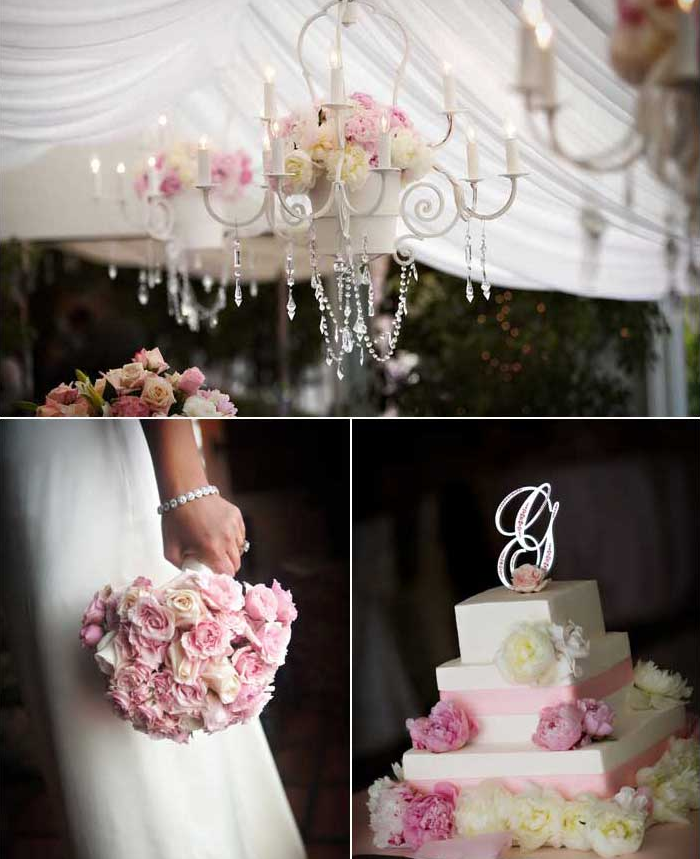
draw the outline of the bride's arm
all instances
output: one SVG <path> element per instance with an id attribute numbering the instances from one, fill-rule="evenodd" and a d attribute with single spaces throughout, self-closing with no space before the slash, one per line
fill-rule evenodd
<path id="1" fill-rule="evenodd" d="M 178 507 L 162 515 L 162 526 L 165 557 L 180 569 L 186 557 L 199 561 L 218 573 L 234 575 L 240 568 L 241 550 L 245 540 L 245 526 L 239 509 L 218 495 L 210 495 Z M 142 424 L 153 462 L 161 500 L 165 500 L 209 484 L 197 449 L 191 422 L 184 420 L 147 420 Z"/>

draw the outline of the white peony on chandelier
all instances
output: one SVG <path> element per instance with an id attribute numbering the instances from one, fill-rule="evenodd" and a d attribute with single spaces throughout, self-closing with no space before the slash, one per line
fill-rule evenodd
<path id="1" fill-rule="evenodd" d="M 483 223 L 479 248 L 481 290 L 487 299 L 491 291 L 486 268 L 485 222 L 501 217 L 514 203 L 521 171 L 517 144 L 512 127 L 505 131 L 506 172 L 502 175 L 510 182 L 510 193 L 504 205 L 495 212 L 478 211 L 479 164 L 474 130 L 468 129 L 466 177 L 455 177 L 437 163 L 434 156 L 453 137 L 456 116 L 467 112 L 456 104 L 456 82 L 450 66 L 444 67 L 444 115 L 447 128 L 441 141 L 426 142 L 397 103 L 409 49 L 407 32 L 399 20 L 366 0 L 333 0 L 305 21 L 298 38 L 297 55 L 312 103 L 305 110 L 278 117 L 273 69 L 267 69 L 264 82 L 263 135 L 264 196 L 258 212 L 244 220 L 220 211 L 214 196 L 218 185 L 212 180 L 211 157 L 205 138 L 198 148 L 198 184 L 209 216 L 228 230 L 226 237 L 232 256 L 234 282 L 239 283 L 243 265 L 240 229 L 259 224 L 286 242 L 287 313 L 291 321 L 296 312 L 294 262 L 295 245 L 307 246 L 311 268 L 311 282 L 320 313 L 319 328 L 325 342 L 326 361 L 342 380 L 344 361 L 354 352 L 362 365 L 366 354 L 380 363 L 393 357 L 407 310 L 409 285 L 418 279 L 411 242 L 442 236 L 460 221 L 466 223 L 465 256 L 467 267 L 466 298 L 471 302 L 474 296 L 471 220 Z M 380 105 L 367 93 L 346 94 L 342 46 L 343 28 L 357 23 L 359 7 L 394 24 L 400 34 L 403 52 L 394 77 L 392 104 Z M 376 313 L 370 261 L 384 254 L 391 254 L 401 267 L 399 297 L 389 333 L 373 337 L 368 320 Z M 319 99 L 303 52 L 307 30 L 319 19 L 336 13 L 335 41 L 330 56 L 330 84 L 324 99 Z M 333 285 L 325 285 L 318 265 L 321 255 L 333 258 Z M 443 179 L 454 211 L 450 212 L 442 188 L 425 178 L 429 174 Z M 150 199 L 157 201 L 156 185 Z M 407 231 L 399 234 L 400 221 Z"/>

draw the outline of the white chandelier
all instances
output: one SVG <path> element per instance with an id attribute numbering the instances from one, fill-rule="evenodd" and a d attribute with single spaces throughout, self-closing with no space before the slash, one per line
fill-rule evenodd
<path id="1" fill-rule="evenodd" d="M 632 205 L 631 167 L 643 159 L 655 177 L 672 191 L 676 202 L 669 218 L 669 243 L 676 212 L 685 210 L 687 233 L 690 247 L 689 272 L 697 270 L 692 250 L 700 228 L 700 78 L 699 63 L 700 13 L 698 0 L 683 0 L 657 7 L 653 2 L 627 3 L 624 9 L 631 21 L 646 26 L 646 46 L 631 42 L 625 56 L 622 49 L 620 32 L 612 50 L 613 64 L 626 81 L 637 87 L 636 122 L 618 141 L 598 152 L 585 154 L 571 153 L 561 138 L 559 127 L 562 106 L 557 97 L 553 29 L 546 17 L 541 0 L 523 0 L 521 11 L 519 77 L 517 88 L 521 93 L 534 137 L 539 144 L 575 167 L 597 174 L 627 171 L 627 204 Z"/>
<path id="2" fill-rule="evenodd" d="M 381 364 L 393 357 L 408 306 L 409 285 L 418 279 L 411 242 L 443 236 L 460 221 L 466 224 L 465 256 L 467 267 L 466 297 L 473 301 L 471 220 L 483 223 L 479 254 L 482 293 L 489 298 L 484 222 L 498 219 L 513 205 L 522 171 L 513 127 L 506 128 L 506 171 L 503 175 L 510 182 L 510 193 L 504 205 L 494 212 L 478 211 L 479 165 L 475 132 L 468 130 L 466 178 L 452 176 L 432 158 L 453 136 L 456 116 L 467 112 L 456 104 L 456 82 L 450 66 L 444 67 L 444 115 L 447 128 L 442 140 L 424 145 L 430 157 L 429 170 L 446 181 L 454 209 L 443 224 L 448 205 L 442 190 L 432 181 L 411 181 L 409 171 L 394 163 L 392 146 L 399 133 L 392 131 L 389 113 L 396 117 L 398 96 L 409 51 L 408 35 L 400 21 L 366 0 L 332 0 L 305 21 L 298 38 L 297 56 L 319 126 L 332 129 L 323 154 L 332 157 L 330 175 L 318 176 L 310 187 L 299 190 L 300 171 L 311 169 L 305 155 L 290 139 L 277 114 L 274 72 L 267 69 L 264 85 L 263 132 L 264 196 L 258 212 L 246 219 L 225 217 L 215 209 L 208 147 L 202 140 L 198 153 L 199 186 L 208 215 L 229 230 L 234 280 L 239 283 L 243 264 L 239 229 L 259 223 L 286 242 L 287 312 L 291 321 L 295 315 L 294 245 L 303 243 L 308 247 L 313 287 L 320 314 L 319 328 L 324 340 L 327 365 L 335 365 L 338 378 L 342 379 L 344 359 L 355 351 L 361 365 L 366 354 Z M 383 113 L 374 161 L 363 184 L 358 188 L 351 180 L 352 165 L 345 130 L 360 106 L 347 97 L 343 69 L 342 30 L 358 21 L 359 7 L 394 24 L 402 39 L 402 56 L 394 76 L 391 108 Z M 389 333 L 372 336 L 369 318 L 375 315 L 375 300 L 370 261 L 383 254 L 391 254 L 401 268 L 398 304 Z M 304 53 L 304 39 L 313 22 L 337 12 L 335 38 L 330 60 L 330 86 L 325 98 L 319 101 Z M 321 255 L 333 258 L 333 287 L 325 285 L 318 266 Z M 408 231 L 397 236 L 400 218 Z M 296 157 L 296 170 L 288 169 Z M 410 182 L 402 191 L 402 180 Z"/>

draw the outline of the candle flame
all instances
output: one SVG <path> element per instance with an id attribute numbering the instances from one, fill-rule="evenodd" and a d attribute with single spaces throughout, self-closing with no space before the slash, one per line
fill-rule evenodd
<path id="1" fill-rule="evenodd" d="M 148 167 L 151 168 L 155 168 L 156 164 L 156 160 L 155 156 L 151 155 L 148 159 Z"/>
<path id="2" fill-rule="evenodd" d="M 471 143 L 475 142 L 476 138 L 476 131 L 474 127 L 470 125 L 467 129 L 467 137 L 469 141 Z"/>
<path id="3" fill-rule="evenodd" d="M 272 132 L 272 136 L 276 138 L 279 136 L 280 128 L 279 123 L 275 120 L 272 124 L 271 130 Z"/>
<path id="4" fill-rule="evenodd" d="M 448 75 L 451 74 L 452 70 L 452 65 L 449 61 L 444 61 L 443 64 L 443 71 L 444 75 Z"/>
<path id="5" fill-rule="evenodd" d="M 384 133 L 388 132 L 389 128 L 389 117 L 386 111 L 382 113 L 381 122 L 381 131 Z"/>
<path id="6" fill-rule="evenodd" d="M 90 167 L 93 174 L 98 174 L 100 170 L 101 163 L 99 158 L 93 157 L 90 162 Z"/>
<path id="7" fill-rule="evenodd" d="M 206 135 L 202 135 L 199 139 L 199 148 L 202 150 L 206 150 L 208 145 L 208 139 Z"/>
<path id="8" fill-rule="evenodd" d="M 504 123 L 504 129 L 506 138 L 510 139 L 515 138 L 516 134 L 516 128 L 514 124 L 510 119 L 506 119 Z"/>
<path id="9" fill-rule="evenodd" d="M 551 43 L 553 35 L 553 30 L 550 24 L 546 20 L 542 20 L 536 25 L 535 30 L 536 39 L 539 47 L 543 50 L 547 49 Z"/>
<path id="10" fill-rule="evenodd" d="M 340 57 L 338 51 L 333 48 L 330 52 L 329 59 L 330 65 L 332 69 L 339 69 L 341 66 Z"/>
<path id="11" fill-rule="evenodd" d="M 158 124 L 162 127 L 166 126 L 167 122 L 167 117 L 165 114 L 161 114 L 158 118 Z"/>
<path id="12" fill-rule="evenodd" d="M 276 73 L 274 68 L 270 65 L 266 65 L 264 68 L 264 78 L 267 83 L 273 83 Z"/>
<path id="13" fill-rule="evenodd" d="M 116 167 L 116 172 L 119 174 L 124 174 L 126 169 L 124 164 L 123 162 L 119 162 Z"/>
<path id="14" fill-rule="evenodd" d="M 522 14 L 523 18 L 531 27 L 535 27 L 544 20 L 544 13 L 541 0 L 523 0 L 522 9 Z"/>
<path id="15" fill-rule="evenodd" d="M 681 10 L 686 13 L 690 12 L 692 9 L 694 4 L 694 0 L 678 0 L 678 4 Z"/>

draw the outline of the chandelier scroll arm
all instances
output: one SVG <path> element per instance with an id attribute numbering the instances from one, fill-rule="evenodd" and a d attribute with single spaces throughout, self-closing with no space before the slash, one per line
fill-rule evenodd
<path id="1" fill-rule="evenodd" d="M 145 228 L 151 238 L 158 241 L 167 242 L 172 238 L 175 221 L 174 211 L 171 203 L 161 195 L 154 195 L 148 197 L 146 212 L 144 223 Z M 164 216 L 164 221 L 163 225 L 159 227 L 155 220 L 155 214 L 160 211 Z"/>
<path id="2" fill-rule="evenodd" d="M 264 214 L 269 190 L 266 188 L 265 196 L 259 209 L 254 216 L 243 221 L 239 219 L 229 220 L 222 217 L 214 210 L 210 199 L 211 193 L 215 186 L 211 185 L 196 185 L 202 192 L 204 204 L 207 212 L 213 219 L 224 226 L 234 229 L 248 226 L 254 223 Z"/>
<path id="3" fill-rule="evenodd" d="M 356 208 L 349 201 L 347 190 L 344 183 L 340 186 L 344 205 L 351 214 L 361 217 L 370 217 L 376 213 L 384 198 L 386 182 L 386 173 L 396 168 L 378 168 L 371 172 L 379 173 L 381 181 L 378 195 L 374 203 L 363 211 Z"/>
<path id="4" fill-rule="evenodd" d="M 489 221 L 498 219 L 503 215 L 512 207 L 517 195 L 517 187 L 518 179 L 526 175 L 522 174 L 501 174 L 504 178 L 508 178 L 511 184 L 509 197 L 501 208 L 491 213 L 481 213 L 477 211 L 478 197 L 478 180 L 467 180 L 472 190 L 472 206 L 468 206 L 464 202 L 460 213 L 463 220 L 470 218 L 482 221 Z"/>

